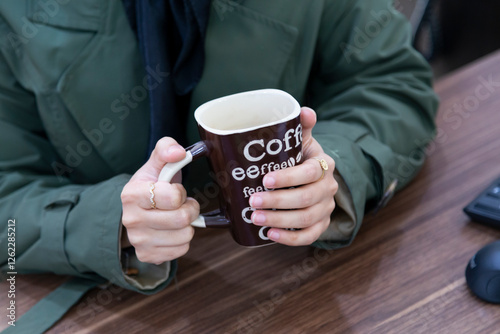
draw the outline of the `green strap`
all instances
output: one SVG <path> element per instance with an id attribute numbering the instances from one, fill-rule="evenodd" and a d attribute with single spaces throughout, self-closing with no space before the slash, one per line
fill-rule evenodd
<path id="1" fill-rule="evenodd" d="M 23 333 L 28 333 L 32 334 L 43 333 L 56 323 L 83 295 L 98 284 L 97 282 L 81 278 L 74 278 L 64 283 L 36 304 L 15 322 L 15 326 L 10 326 L 0 334 Z"/>

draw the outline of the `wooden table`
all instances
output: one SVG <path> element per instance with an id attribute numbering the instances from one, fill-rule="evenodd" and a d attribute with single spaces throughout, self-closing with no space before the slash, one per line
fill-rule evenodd
<path id="1" fill-rule="evenodd" d="M 198 231 L 188 254 L 180 260 L 177 282 L 157 295 L 145 296 L 115 287 L 92 290 L 58 323 L 51 329 L 51 333 L 350 333 L 500 333 L 500 307 L 481 302 L 469 292 L 465 284 L 464 269 L 471 256 L 484 245 L 500 238 L 500 231 L 469 221 L 461 209 L 500 174 L 500 87 L 484 85 L 484 81 L 500 82 L 500 53 L 496 53 L 442 79 L 435 85 L 442 102 L 437 121 L 440 129 L 436 141 L 427 148 L 428 160 L 418 177 L 375 216 L 368 215 L 358 236 L 350 247 L 330 252 L 307 247 L 291 248 L 277 245 L 251 250 L 237 246 L 226 231 L 209 230 Z M 16 301 L 18 317 L 67 278 L 51 275 L 18 275 Z M 6 283 L 2 281 L 0 330 L 5 328 Z"/>

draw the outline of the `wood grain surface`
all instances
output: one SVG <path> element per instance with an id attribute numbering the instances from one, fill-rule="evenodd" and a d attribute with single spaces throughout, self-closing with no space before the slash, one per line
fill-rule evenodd
<path id="1" fill-rule="evenodd" d="M 425 149 L 428 159 L 418 176 L 409 186 L 397 194 L 384 209 L 375 216 L 368 214 L 354 244 L 344 249 L 328 251 L 305 247 L 294 248 L 276 245 L 255 249 L 248 249 L 237 246 L 225 230 L 198 230 L 189 253 L 179 260 L 179 269 L 176 282 L 154 296 L 145 296 L 113 286 L 89 292 L 49 333 L 364 333 L 500 333 L 500 307 L 482 302 L 472 295 L 465 284 L 464 271 L 468 260 L 485 244 L 499 239 L 500 231 L 469 221 L 461 209 L 500 174 L 500 53 L 495 53 L 441 79 L 434 87 L 442 99 L 437 121 L 439 130 L 435 141 Z M 67 278 L 48 275 L 18 275 L 16 300 L 18 317 Z M 7 283 L 2 282 L 0 296 L 0 330 L 6 327 Z M 415 150 L 415 160 L 424 152 Z"/>

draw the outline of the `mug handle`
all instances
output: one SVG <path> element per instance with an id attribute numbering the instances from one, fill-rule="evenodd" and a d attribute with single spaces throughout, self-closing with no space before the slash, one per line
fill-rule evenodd
<path id="1" fill-rule="evenodd" d="M 180 161 L 173 163 L 167 163 L 162 169 L 159 176 L 158 181 L 165 181 L 170 182 L 176 173 L 180 171 L 184 167 L 193 161 L 208 154 L 208 148 L 204 142 L 200 141 L 186 148 L 186 157 Z M 224 228 L 229 227 L 231 221 L 219 215 L 211 216 L 215 213 L 211 211 L 210 216 L 199 215 L 191 224 L 192 226 L 201 228 L 212 227 L 222 227 Z"/>

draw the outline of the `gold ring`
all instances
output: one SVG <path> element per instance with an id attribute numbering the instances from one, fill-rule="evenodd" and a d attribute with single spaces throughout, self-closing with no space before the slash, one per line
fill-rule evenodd
<path id="1" fill-rule="evenodd" d="M 155 187 L 154 183 L 151 183 L 150 186 L 150 190 L 149 190 L 151 195 L 150 197 L 151 209 L 156 209 L 156 203 L 154 199 L 155 195 L 153 189 L 154 191 Z"/>
<path id="2" fill-rule="evenodd" d="M 324 177 L 325 173 L 328 169 L 328 164 L 325 159 L 313 158 L 316 159 L 318 161 L 322 170 L 322 174 L 320 178 L 321 180 Z"/>

